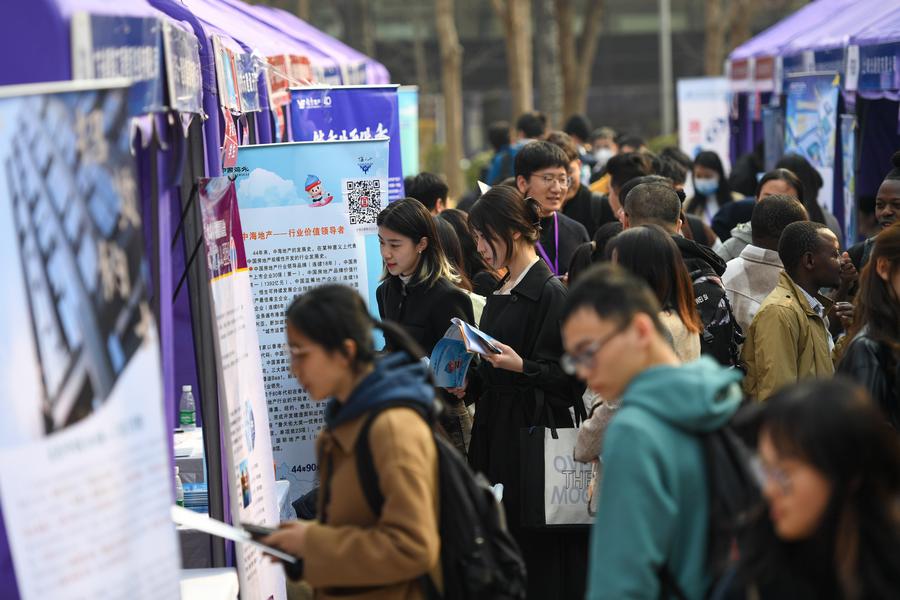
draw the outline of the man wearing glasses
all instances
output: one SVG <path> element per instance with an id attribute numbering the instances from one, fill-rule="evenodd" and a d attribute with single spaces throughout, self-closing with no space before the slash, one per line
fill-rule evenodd
<path id="1" fill-rule="evenodd" d="M 614 264 L 593 266 L 569 291 L 562 319 L 562 337 L 566 353 L 561 360 L 563 369 L 585 381 L 591 390 L 607 400 L 618 400 L 618 409 L 606 431 L 602 451 L 603 472 L 599 502 L 592 534 L 587 599 L 705 597 L 710 580 L 707 562 L 709 511 L 708 483 L 701 435 L 721 428 L 740 407 L 740 372 L 723 368 L 707 356 L 682 366 L 667 340 L 657 316 L 661 309 L 653 293 L 644 283 Z"/>
<path id="2" fill-rule="evenodd" d="M 569 162 L 564 152 L 557 146 L 545 141 L 535 141 L 527 144 L 517 153 L 514 165 L 517 189 L 527 197 L 533 197 L 541 206 L 541 238 L 537 246 L 538 253 L 557 277 L 564 277 L 567 273 L 571 258 L 578 245 L 590 241 L 587 232 L 583 225 L 564 215 L 561 211 L 571 182 L 568 172 Z"/>

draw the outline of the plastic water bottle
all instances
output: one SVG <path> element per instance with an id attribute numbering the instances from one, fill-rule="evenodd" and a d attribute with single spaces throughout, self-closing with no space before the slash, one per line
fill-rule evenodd
<path id="1" fill-rule="evenodd" d="M 176 501 L 176 505 L 184 507 L 184 491 L 182 482 L 180 476 L 179 471 L 179 467 L 175 465 L 175 479 Z"/>
<path id="2" fill-rule="evenodd" d="M 181 429 L 188 431 L 196 429 L 196 419 L 195 404 L 191 385 L 184 385 L 182 388 L 182 393 L 179 406 L 179 422 Z"/>

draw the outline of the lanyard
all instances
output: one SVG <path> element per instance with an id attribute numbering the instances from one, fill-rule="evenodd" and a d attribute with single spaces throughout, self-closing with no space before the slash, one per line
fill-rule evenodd
<path id="1" fill-rule="evenodd" d="M 559 276 L 559 232 L 557 211 L 553 213 L 554 227 L 555 261 L 551 262 L 549 257 L 543 246 L 539 241 L 537 244 L 537 248 L 541 256 L 551 269 L 552 269 L 555 276 Z"/>

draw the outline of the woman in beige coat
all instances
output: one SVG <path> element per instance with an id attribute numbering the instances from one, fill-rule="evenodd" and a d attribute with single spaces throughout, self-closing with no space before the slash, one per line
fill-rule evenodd
<path id="1" fill-rule="evenodd" d="M 397 326 L 372 321 L 360 296 L 348 286 L 328 285 L 315 288 L 296 298 L 287 311 L 287 335 L 292 371 L 315 402 L 327 401 L 325 425 L 317 441 L 320 483 L 317 520 L 288 522 L 262 541 L 304 559 L 303 579 L 314 589 L 316 598 L 350 598 L 412 600 L 426 597 L 426 586 L 441 590 L 437 450 L 431 428 L 417 410 L 430 411 L 435 393 L 427 381 L 427 370 L 409 338 Z M 368 443 L 384 503 L 379 515 L 369 506 L 360 481 L 356 457 L 356 445 Z M 376 360 L 372 332 L 374 326 L 381 328 L 393 347 L 404 350 Z M 360 433 L 374 412 L 366 440 Z M 399 403 L 418 407 L 395 406 Z"/>

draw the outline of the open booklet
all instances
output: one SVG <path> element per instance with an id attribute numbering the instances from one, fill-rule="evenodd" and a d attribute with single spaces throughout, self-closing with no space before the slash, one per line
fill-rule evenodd
<path id="1" fill-rule="evenodd" d="M 267 553 L 289 564 L 294 564 L 298 562 L 297 558 L 278 549 L 261 543 L 253 539 L 253 534 L 245 529 L 233 526 L 223 522 L 213 519 L 206 515 L 195 512 L 174 504 L 171 508 L 172 521 L 185 528 L 199 531 L 236 542 L 250 544 L 258 547 Z"/>
<path id="2" fill-rule="evenodd" d="M 475 353 L 486 355 L 500 353 L 495 340 L 475 327 L 457 318 L 453 318 L 451 326 L 435 346 L 429 360 L 429 364 L 435 379 L 435 386 L 443 388 L 456 388 L 464 385 L 466 374 Z"/>

